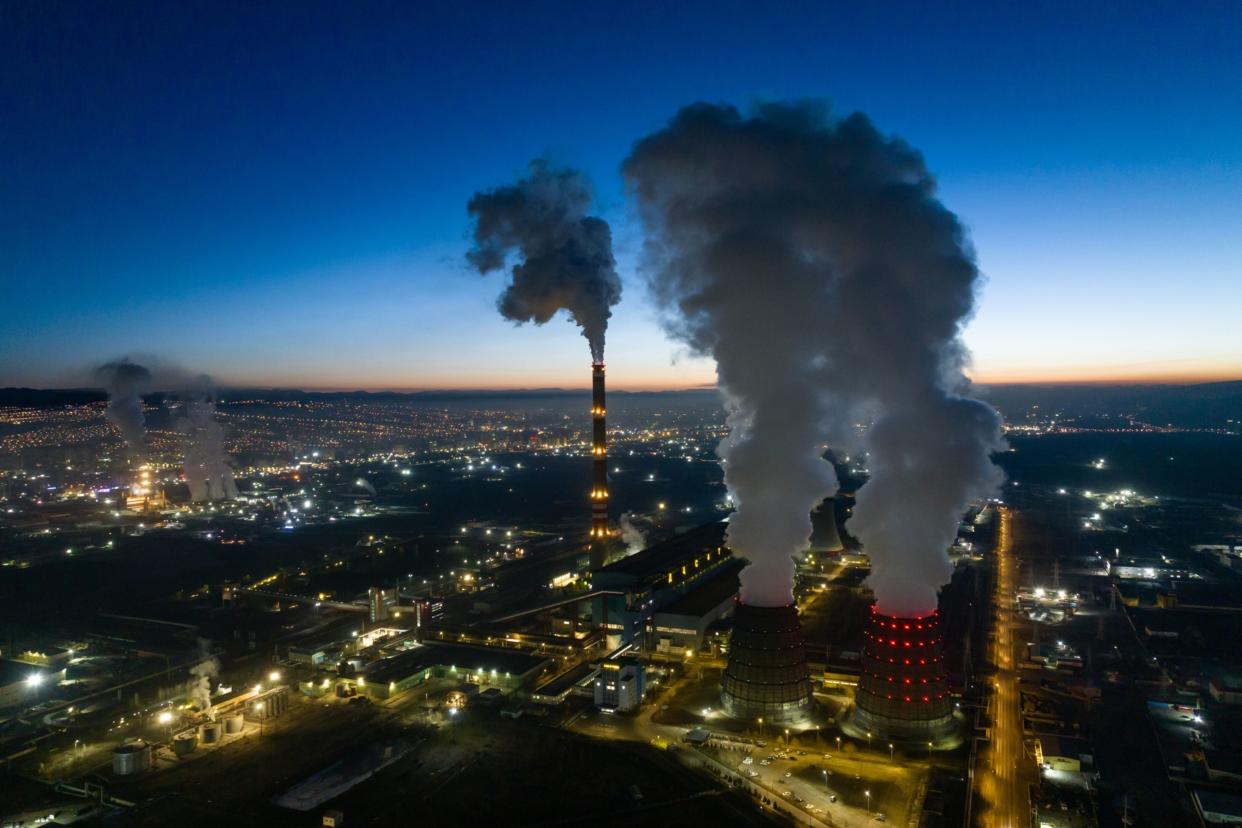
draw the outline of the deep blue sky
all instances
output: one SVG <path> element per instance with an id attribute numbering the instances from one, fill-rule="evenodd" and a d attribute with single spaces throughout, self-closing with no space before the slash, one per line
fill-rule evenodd
<path id="1" fill-rule="evenodd" d="M 942 199 L 969 225 L 988 281 L 967 336 L 981 379 L 1242 376 L 1242 3 L 676 3 L 381 4 L 71 3 L 5 0 L 0 15 L 0 384 L 62 385 L 81 381 L 88 366 L 123 354 L 148 355 L 234 383 L 350 388 L 583 384 L 586 345 L 567 322 L 516 330 L 493 311 L 501 278 L 483 279 L 462 267 L 469 194 L 511 179 L 539 153 L 586 170 L 615 229 L 626 294 L 609 335 L 612 382 L 625 386 L 691 385 L 712 380 L 711 365 L 682 357 L 659 331 L 634 263 L 637 241 L 616 170 L 632 144 L 688 102 L 812 96 L 830 98 L 840 112 L 858 109 L 921 149 L 940 179 Z"/>

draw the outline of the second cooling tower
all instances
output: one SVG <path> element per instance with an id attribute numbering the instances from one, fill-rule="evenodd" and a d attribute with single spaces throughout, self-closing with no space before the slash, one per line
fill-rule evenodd
<path id="1" fill-rule="evenodd" d="M 812 686 L 806 656 L 803 632 L 796 606 L 761 607 L 738 602 L 734 616 L 734 624 L 730 639 L 728 663 L 722 681 L 721 701 L 726 712 L 736 719 L 754 722 L 760 719 L 771 724 L 800 722 L 807 718 L 813 703 Z"/>

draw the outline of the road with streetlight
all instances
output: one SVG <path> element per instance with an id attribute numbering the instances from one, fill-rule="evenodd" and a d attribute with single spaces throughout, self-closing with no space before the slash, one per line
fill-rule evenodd
<path id="1" fill-rule="evenodd" d="M 992 658 L 997 671 L 993 679 L 990 706 L 992 722 L 990 744 L 986 752 L 986 771 L 975 774 L 978 793 L 985 807 L 980 815 L 983 824 L 995 828 L 1025 828 L 1030 822 L 1029 792 L 1024 772 L 1024 744 L 1021 720 L 1018 666 L 1021 662 L 1014 599 L 1016 594 L 1018 563 L 1013 551 L 1012 511 L 1007 507 L 998 507 L 999 522 L 996 549 L 997 578 L 994 599 L 996 626 L 992 644 Z"/>

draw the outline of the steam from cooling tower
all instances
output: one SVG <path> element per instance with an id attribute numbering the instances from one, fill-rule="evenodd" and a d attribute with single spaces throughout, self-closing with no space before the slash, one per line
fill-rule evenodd
<path id="1" fill-rule="evenodd" d="M 145 453 L 145 420 L 143 408 L 143 395 L 152 391 L 152 373 L 145 367 L 124 358 L 96 368 L 96 377 L 103 383 L 108 395 L 107 417 L 118 429 L 131 451 L 137 453 Z"/>
<path id="2" fill-rule="evenodd" d="M 216 407 L 214 393 L 202 378 L 200 390 L 188 395 L 184 403 L 184 414 L 179 424 L 184 441 L 184 472 L 192 500 L 196 502 L 236 498 L 238 494 L 232 469 L 224 445 L 224 430 L 215 417 Z"/>
<path id="3" fill-rule="evenodd" d="M 581 172 L 556 168 L 544 159 L 531 161 L 528 176 L 513 184 L 474 194 L 468 202 L 468 211 L 473 220 L 474 247 L 466 254 L 469 264 L 483 274 L 504 268 L 509 254 L 516 254 L 518 261 L 511 269 L 511 281 L 497 302 L 502 316 L 519 323 L 546 324 L 559 310 L 566 310 L 588 339 L 593 361 L 602 363 L 606 330 L 612 307 L 620 300 L 621 286 L 612 252 L 610 227 L 602 219 L 587 215 L 592 202 L 592 193 Z"/>
<path id="4" fill-rule="evenodd" d="M 731 431 L 719 448 L 727 484 L 737 506 L 728 528 L 729 545 L 751 563 L 742 573 L 742 600 L 770 607 L 792 601 L 793 557 L 809 544 L 811 510 L 838 488 L 834 470 L 823 456 L 826 446 L 868 451 L 871 479 L 859 490 L 849 528 L 872 558 L 871 583 L 883 613 L 913 616 L 935 608 L 937 590 L 951 575 L 946 550 L 970 501 L 994 492 L 1002 477 L 989 456 L 1004 447 L 998 414 L 970 396 L 960 327 L 971 316 L 979 274 L 962 224 L 935 197 L 935 183 L 920 154 L 900 139 L 883 136 L 862 113 L 835 119 L 823 101 L 760 104 L 747 116 L 730 106 L 697 104 L 682 109 L 665 128 L 639 141 L 622 167 L 649 236 L 644 255 L 654 295 L 664 310 L 666 328 L 698 353 L 714 357 Z M 860 437 L 858 423 L 871 423 Z"/>

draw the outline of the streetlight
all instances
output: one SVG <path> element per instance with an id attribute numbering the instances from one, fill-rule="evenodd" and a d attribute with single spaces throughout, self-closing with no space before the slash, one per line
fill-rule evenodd
<path id="1" fill-rule="evenodd" d="M 762 716 L 757 718 L 760 736 L 762 736 L 763 732 L 762 725 L 763 727 L 763 720 Z"/>
<path id="2" fill-rule="evenodd" d="M 838 735 L 836 738 L 836 742 L 838 750 L 839 752 L 841 748 L 841 743 L 842 741 L 841 736 Z"/>
<path id="3" fill-rule="evenodd" d="M 930 761 L 932 754 L 933 743 L 930 741 L 927 742 L 928 752 L 928 757 Z"/>
<path id="4" fill-rule="evenodd" d="M 869 812 L 871 808 L 870 804 L 871 798 L 871 794 L 869 790 L 864 790 L 864 794 L 866 798 L 867 805 L 867 809 Z"/>
<path id="5" fill-rule="evenodd" d="M 269 681 L 273 683 L 279 682 L 281 679 L 281 673 L 278 671 L 272 671 L 268 677 Z"/>
<path id="6" fill-rule="evenodd" d="M 869 731 L 867 733 L 868 744 L 870 749 L 872 743 L 872 738 L 873 734 Z"/>
<path id="7" fill-rule="evenodd" d="M 265 719 L 262 714 L 264 707 L 264 702 L 258 702 L 254 705 L 254 709 L 260 721 L 260 736 L 263 736 Z"/>
<path id="8" fill-rule="evenodd" d="M 889 743 L 888 745 L 890 753 L 890 761 L 894 760 L 893 759 L 894 753 L 894 745 L 893 743 Z"/>
<path id="9" fill-rule="evenodd" d="M 790 742 L 790 732 L 787 727 L 784 731 L 786 745 L 788 746 Z"/>

